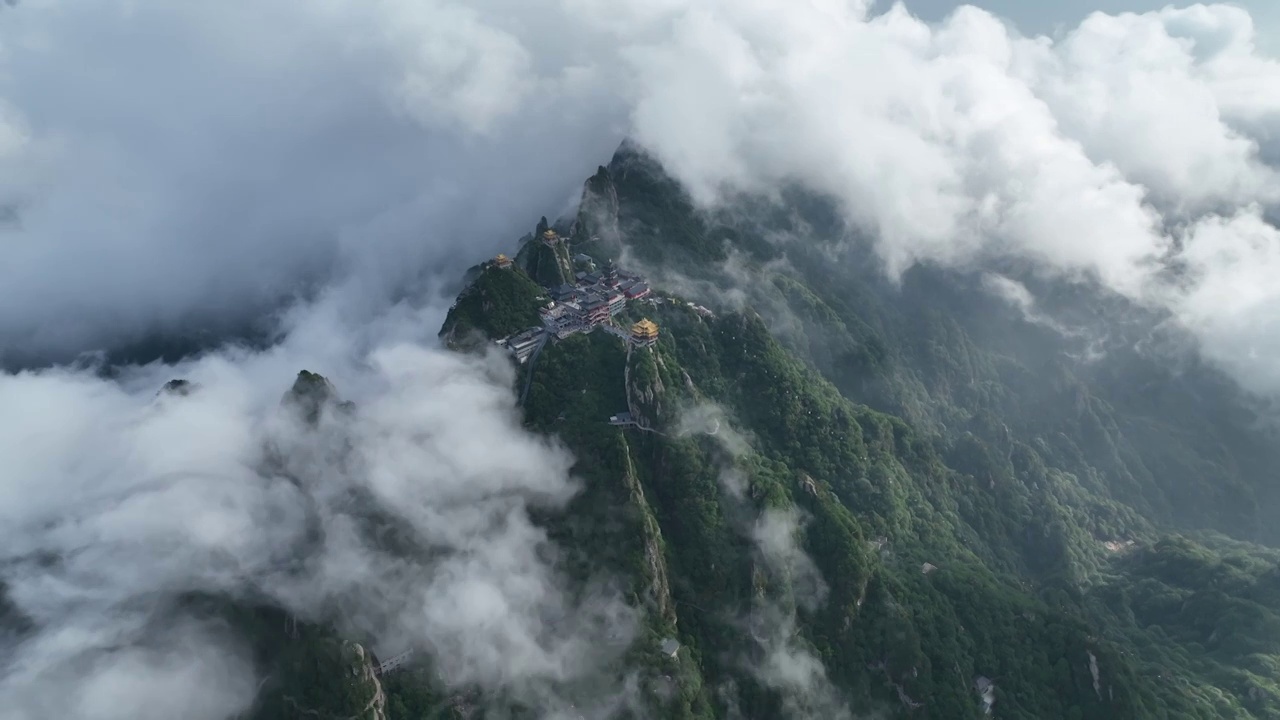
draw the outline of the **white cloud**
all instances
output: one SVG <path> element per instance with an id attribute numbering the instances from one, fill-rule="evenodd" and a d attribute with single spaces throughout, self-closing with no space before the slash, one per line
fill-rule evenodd
<path id="1" fill-rule="evenodd" d="M 800 546 L 797 538 L 801 525 L 802 516 L 793 507 L 784 510 L 769 509 L 762 513 L 752 528 L 751 537 L 769 568 L 787 578 L 791 584 L 798 604 L 808 610 L 814 610 L 825 598 L 827 589 L 819 571 L 807 554 Z"/>
<path id="2" fill-rule="evenodd" d="M 1086 332 L 1081 329 L 1069 327 L 1040 311 L 1037 301 L 1030 291 L 1023 283 L 995 273 L 987 273 L 982 276 L 982 285 L 984 289 L 1013 306 L 1027 322 L 1047 327 L 1064 336 L 1082 337 Z"/>
<path id="3" fill-rule="evenodd" d="M 751 528 L 751 538 L 767 572 L 791 586 L 792 602 L 758 599 L 748 622 L 761 655 L 749 668 L 760 681 L 780 694 L 786 716 L 798 720 L 812 718 L 843 719 L 853 717 L 838 689 L 829 681 L 824 664 L 800 633 L 797 625 L 796 606 L 813 611 L 825 600 L 827 589 L 817 568 L 798 542 L 802 516 L 794 509 L 770 509 L 763 511 Z"/>
<path id="4" fill-rule="evenodd" d="M 1255 206 L 1230 217 L 1210 217 L 1196 224 L 1187 234 L 1181 259 L 1186 265 L 1186 291 L 1173 293 L 1168 301 L 1178 319 L 1203 340 L 1203 353 L 1239 377 L 1247 379 L 1252 387 L 1273 392 L 1280 389 L 1280 332 L 1280 282 L 1280 230 L 1263 220 Z"/>
<path id="5" fill-rule="evenodd" d="M 1275 211 L 1279 200 L 1280 63 L 1257 52 L 1250 17 L 1240 8 L 1217 5 L 1113 16 L 1094 14 L 1060 40 L 1026 38 L 978 8 L 963 6 L 938 25 L 922 24 L 900 5 L 868 20 L 860 9 L 819 2 L 761 3 L 737 7 L 695 2 L 661 21 L 675 29 L 655 40 L 639 29 L 637 42 L 622 50 L 640 84 L 633 95 L 635 134 L 707 204 L 734 190 L 761 191 L 792 180 L 839 199 L 851 221 L 873 232 L 891 274 L 923 259 L 967 267 L 994 257 L 1030 260 L 1041 270 L 1076 279 L 1095 279 L 1132 300 L 1183 315 L 1187 302 L 1239 333 L 1231 338 L 1200 336 L 1247 387 L 1266 393 L 1280 390 L 1273 377 L 1226 358 L 1227 351 L 1268 344 L 1270 332 L 1241 314 L 1239 302 L 1210 306 L 1214 292 L 1169 284 L 1160 270 L 1186 249 L 1174 240 L 1185 231 L 1205 239 L 1247 227 L 1224 219 Z M 1196 281 L 1212 289 L 1224 280 L 1200 250 L 1184 260 L 1200 264 Z M 1259 254 L 1249 262 L 1266 263 L 1265 244 L 1236 238 L 1221 241 Z M 1247 298 L 1267 296 L 1266 284 L 1239 290 Z M 1263 283 L 1262 276 L 1236 274 L 1233 281 Z"/>
<path id="6" fill-rule="evenodd" d="M 380 19 L 376 44 L 388 43 L 399 59 L 400 75 L 392 87 L 395 99 L 415 119 L 428 123 L 445 121 L 455 123 L 464 131 L 488 132 L 501 119 L 517 111 L 529 98 L 536 78 L 529 49 L 515 36 L 489 24 L 473 9 L 449 3 L 414 3 L 403 0 L 381 0 L 377 5 L 381 11 L 373 14 Z M 358 18 L 368 13 L 363 9 L 347 6 L 346 10 Z"/>
<path id="7" fill-rule="evenodd" d="M 1153 255 L 1153 214 L 1141 206 L 1141 189 L 1126 183 L 1116 170 L 1092 164 L 1076 144 L 1060 140 L 1051 113 L 1029 88 L 1008 73 L 1015 42 L 995 19 L 969 7 L 956 14 L 946 27 L 933 31 L 899 9 L 863 23 L 854 13 L 832 19 L 801 4 L 794 13 L 812 15 L 813 25 L 788 37 L 785 25 L 762 45 L 752 44 L 754 28 L 736 25 L 732 17 L 716 28 L 724 45 L 745 48 L 732 66 L 710 80 L 705 73 L 661 74 L 638 104 L 635 116 L 639 136 L 705 199 L 725 185 L 753 190 L 792 178 L 841 198 L 852 217 L 876 230 L 891 271 L 898 272 L 922 257 L 962 262 L 990 249 L 1046 260 L 1076 273 L 1091 270 L 1114 274 Z M 687 129 L 671 108 L 691 107 L 683 98 L 700 98 L 697 117 L 719 119 L 716 132 Z M 1082 246 L 1080 237 L 1113 236 L 1100 257 L 1097 245 Z M 666 52 L 682 58 L 692 41 L 675 39 Z M 707 51 L 719 59 L 739 56 Z"/>
<path id="8" fill-rule="evenodd" d="M 990 14 L 965 5 L 937 25 L 924 24 L 899 4 L 872 18 L 862 2 L 754 0 L 451 2 L 273 0 L 241 6 L 191 6 L 97 0 L 69 10 L 59 2 L 29 3 L 10 11 L 0 32 L 0 95 L 8 119 L 0 204 L 16 208 L 18 220 L 2 228 L 8 259 L 0 277 L 0 327 L 10 351 L 75 353 L 158 327 L 189 327 L 253 313 L 335 274 L 361 276 L 374 305 L 428 267 L 450 275 L 561 201 L 629 128 L 705 203 L 733 190 L 765 190 L 793 180 L 838 197 L 851 220 L 872 231 L 893 274 L 922 259 L 965 265 L 995 255 L 1028 259 L 1070 277 L 1092 277 L 1142 303 L 1168 302 L 1154 271 L 1176 247 L 1171 228 L 1234 216 L 1250 207 L 1274 208 L 1279 198 L 1280 63 L 1257 50 L 1252 20 L 1244 10 L 1221 4 L 1089 18 L 1057 40 L 1023 37 Z"/>
<path id="9" fill-rule="evenodd" d="M 803 548 L 799 536 L 805 516 L 796 507 L 766 507 L 748 522 L 746 515 L 751 504 L 747 497 L 750 480 L 742 470 L 729 462 L 721 468 L 718 479 L 742 533 L 752 542 L 757 569 L 773 588 L 752 598 L 752 605 L 745 617 L 732 618 L 730 622 L 740 625 L 756 644 L 752 656 L 737 659 L 746 671 L 779 696 L 787 719 L 827 718 L 838 720 L 853 717 L 846 702 L 828 677 L 823 662 L 801 635 L 797 622 L 797 607 L 812 612 L 825 601 L 828 589 L 819 569 Z M 704 435 L 713 438 L 734 462 L 751 453 L 751 440 L 734 430 L 722 408 L 708 402 L 682 409 L 677 425 L 677 436 Z M 737 706 L 727 684 L 723 689 L 731 706 Z"/>
<path id="10" fill-rule="evenodd" d="M 1255 200 L 1273 202 L 1280 200 L 1280 176 L 1258 158 L 1257 141 L 1232 124 L 1259 112 L 1274 114 L 1276 99 L 1258 91 L 1280 80 L 1280 69 L 1252 56 L 1252 25 L 1247 12 L 1232 6 L 1197 6 L 1142 15 L 1109 16 L 1095 13 L 1055 48 L 1041 47 L 1035 68 L 1026 77 L 1050 105 L 1065 134 L 1080 141 L 1094 161 L 1115 163 L 1128 178 L 1151 190 L 1153 200 L 1176 212 L 1196 213 Z M 1231 84 L 1243 84 L 1254 97 L 1241 103 L 1232 96 Z"/>
<path id="11" fill-rule="evenodd" d="M 331 344 L 328 337 L 361 338 L 355 327 L 315 328 L 334 321 L 323 307 L 300 317 L 314 326 L 265 354 L 221 353 L 175 367 L 135 368 L 117 383 L 66 370 L 0 376 L 0 452 L 6 459 L 6 477 L 0 488 L 0 575 L 13 606 L 35 625 L 35 633 L 18 647 L 15 664 L 0 675 L 6 718 L 222 717 L 252 701 L 258 678 L 226 632 L 168 606 L 178 592 L 268 597 L 305 619 L 336 623 L 356 637 L 370 636 L 385 655 L 412 647 L 440 654 L 449 682 L 510 691 L 555 707 L 554 682 L 590 677 L 611 654 L 626 649 L 635 612 L 605 588 L 576 598 L 553 567 L 554 550 L 527 512 L 532 506 L 562 507 L 575 492 L 568 454 L 550 441 L 521 431 L 511 395 L 512 369 L 504 358 L 475 359 L 395 341 L 364 350 Z M 327 417 L 312 431 L 277 404 L 296 367 L 330 370 L 341 391 L 358 404 L 350 420 Z M 393 554 L 371 535 L 370 523 L 398 526 L 421 553 Z M 186 397 L 155 392 L 176 373 L 199 386 Z M 176 612 L 176 620 L 155 620 L 163 612 Z M 412 320 L 439 322 L 435 313 Z"/>
<path id="12" fill-rule="evenodd" d="M 196 328 L 245 319 L 333 277 L 360 276 L 379 303 L 428 269 L 453 279 L 465 267 L 526 230 L 550 206 L 557 206 L 619 141 L 621 116 L 601 80 L 567 51 L 548 54 L 529 26 L 502 27 L 508 3 L 274 1 L 207 5 L 92 0 L 86 3 L 31 2 L 6 11 L 0 30 L 0 144 L 0 207 L 15 206 L 19 222 L 0 224 L 0 338 L 4 355 L 63 356 L 120 343 L 154 329 Z M 556 49 L 568 46 L 563 34 L 553 40 Z"/>

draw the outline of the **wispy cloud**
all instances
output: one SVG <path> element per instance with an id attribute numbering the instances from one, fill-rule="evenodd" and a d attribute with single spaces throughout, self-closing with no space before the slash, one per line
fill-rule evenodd
<path id="1" fill-rule="evenodd" d="M 756 649 L 747 657 L 734 659 L 755 679 L 779 695 L 787 718 L 798 720 L 825 718 L 840 720 L 853 717 L 842 695 L 827 676 L 826 669 L 813 647 L 800 634 L 796 610 L 815 611 L 826 599 L 827 587 L 819 570 L 799 542 L 805 516 L 795 507 L 767 507 L 757 512 L 747 512 L 750 477 L 736 464 L 752 452 L 749 438 L 733 428 L 724 409 L 709 401 L 682 410 L 677 426 L 679 435 L 703 435 L 711 438 L 727 453 L 718 478 L 730 504 L 735 505 L 738 529 L 751 541 L 755 563 L 769 587 L 757 592 L 746 615 L 728 619 L 752 639 Z"/>
<path id="2" fill-rule="evenodd" d="M 1257 51 L 1250 15 L 1235 6 L 1213 5 L 1116 16 L 1094 14 L 1059 40 L 1025 37 L 976 7 L 962 7 L 937 26 L 919 22 L 901 4 L 871 19 L 861 8 L 815 1 L 798 4 L 685 2 L 663 17 L 671 31 L 658 40 L 639 34 L 628 57 L 640 84 L 632 114 L 637 137 L 708 206 L 741 192 L 764 192 L 790 182 L 836 198 L 853 225 L 871 233 L 891 275 L 922 259 L 968 269 L 995 258 L 1017 260 L 1066 279 L 1090 279 L 1141 304 L 1167 311 L 1202 340 L 1203 350 L 1251 388 L 1266 393 L 1280 389 L 1266 350 L 1277 336 L 1267 319 L 1277 314 L 1270 282 L 1280 235 L 1266 218 L 1277 209 L 1277 177 L 1280 62 Z M 1169 283 L 1168 264 L 1183 268 L 1177 282 Z"/>
<path id="3" fill-rule="evenodd" d="M 794 183 L 836 198 L 850 223 L 872 235 L 891 275 L 920 259 L 965 266 L 993 257 L 1017 258 L 1068 278 L 1091 277 L 1134 300 L 1167 310 L 1202 340 L 1207 353 L 1255 390 L 1270 391 L 1280 382 L 1266 360 L 1276 299 L 1267 291 L 1280 235 L 1266 218 L 1276 212 L 1280 63 L 1257 49 L 1252 18 L 1241 8 L 1217 4 L 1113 16 L 1096 13 L 1058 39 L 1027 37 L 980 9 L 966 5 L 935 26 L 918 21 L 903 4 L 871 17 L 864 3 L 699 0 L 484 2 L 263 2 L 246 6 L 172 7 L 163 3 L 97 0 L 69 11 L 49 0 L 19 5 L 0 28 L 0 203 L 19 220 L 2 226 L 7 259 L 0 282 L 0 336 L 8 353 L 69 355 L 156 328 L 190 327 L 250 315 L 338 276 L 362 277 L 367 295 L 380 298 L 420 279 L 424 267 L 450 275 L 562 202 L 623 134 L 649 148 L 703 203 Z M 1183 268 L 1182 282 L 1170 284 L 1163 270 L 1172 258 Z"/>
<path id="4" fill-rule="evenodd" d="M 554 443 L 521 431 L 509 387 L 513 370 L 501 356 L 481 361 L 397 341 L 364 352 L 288 343 L 263 354 L 216 354 L 181 366 L 136 368 L 118 383 L 63 369 L 0 378 L 6 409 L 0 417 L 0 451 L 8 460 L 2 485 L 0 578 L 15 609 L 34 627 L 0 677 L 7 718 L 223 717 L 253 700 L 257 679 L 235 636 L 173 606 L 181 592 L 267 598 L 305 620 L 334 624 L 387 654 L 414 647 L 447 659 L 445 678 L 454 687 L 482 687 L 555 708 L 558 684 L 588 677 L 627 647 L 636 613 L 606 584 L 580 595 L 554 568 L 554 548 L 528 514 L 531 507 L 561 508 L 576 491 L 568 454 Z M 350 414 L 329 412 L 313 428 L 278 403 L 296 368 L 327 370 L 356 406 Z M 156 392 L 176 372 L 196 384 L 186 396 Z M 390 551 L 384 538 L 392 531 L 415 552 Z M 332 334 L 357 338 L 355 330 L 332 327 Z"/>

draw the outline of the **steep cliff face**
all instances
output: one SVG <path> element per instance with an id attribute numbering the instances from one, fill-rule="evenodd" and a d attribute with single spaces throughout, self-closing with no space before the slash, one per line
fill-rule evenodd
<path id="1" fill-rule="evenodd" d="M 573 236 L 578 239 L 579 246 L 592 249 L 599 247 L 617 250 L 622 240 L 619 223 L 619 200 L 610 170 L 601 165 L 595 174 L 585 183 L 573 229 Z"/>
<path id="2" fill-rule="evenodd" d="M 255 705 L 242 720 L 387 720 L 386 696 L 375 670 L 372 656 L 361 644 L 339 637 L 333 629 L 301 622 L 272 607 L 251 606 L 226 598 L 204 597 L 189 599 L 193 610 L 217 615 L 248 638 L 263 679 Z"/>
<path id="3" fill-rule="evenodd" d="M 572 283 L 574 279 L 574 269 L 565 243 L 558 242 L 552 247 L 540 241 L 530 241 L 521 250 L 515 260 L 531 279 L 545 287 L 552 288 L 568 283 Z"/>
<path id="4" fill-rule="evenodd" d="M 644 425 L 653 426 L 662 420 L 668 408 L 664 402 L 667 389 L 661 377 L 661 358 L 650 348 L 640 348 L 629 353 L 623 380 L 626 388 L 628 409 L 634 417 Z"/>
<path id="5" fill-rule="evenodd" d="M 357 678 L 364 685 L 372 689 L 371 697 L 365 707 L 349 720 L 387 720 L 386 709 L 386 697 L 378 678 L 372 655 L 361 645 L 352 643 L 357 658 L 353 663 L 352 672 L 358 673 Z"/>
<path id="6" fill-rule="evenodd" d="M 622 479 L 628 493 L 628 501 L 642 519 L 643 532 L 644 576 L 648 584 L 647 600 L 651 602 L 659 625 L 668 629 L 674 629 L 677 619 L 674 603 L 672 599 L 666 559 L 666 552 L 660 526 L 654 514 L 653 509 L 645 495 L 644 488 L 636 474 L 629 445 L 624 445 L 627 453 L 627 467 Z"/>

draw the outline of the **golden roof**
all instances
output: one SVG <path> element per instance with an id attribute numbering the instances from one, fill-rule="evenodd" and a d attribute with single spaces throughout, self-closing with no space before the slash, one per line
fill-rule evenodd
<path id="1" fill-rule="evenodd" d="M 553 229 L 547 229 L 542 235 L 547 238 L 553 238 L 558 236 L 557 232 Z"/>
<path id="2" fill-rule="evenodd" d="M 643 319 L 632 325 L 632 333 L 636 335 L 646 337 L 658 335 L 658 325 L 647 319 Z"/>
<path id="3" fill-rule="evenodd" d="M 495 258 L 498 262 L 502 262 L 508 260 L 507 256 L 505 254 L 499 253 Z"/>

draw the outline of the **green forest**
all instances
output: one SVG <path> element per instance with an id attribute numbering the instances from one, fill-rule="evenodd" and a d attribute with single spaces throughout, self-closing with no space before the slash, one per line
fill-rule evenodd
<path id="1" fill-rule="evenodd" d="M 1059 317 L 1076 318 L 1087 336 L 1089 318 L 1124 311 L 1131 324 L 1112 332 L 1102 360 L 1080 360 L 1079 337 L 1030 320 L 982 288 L 983 276 L 918 266 L 894 282 L 879 268 L 871 242 L 846 228 L 830 204 L 798 192 L 703 213 L 652 160 L 627 145 L 588 181 L 576 216 L 557 223 L 569 244 L 553 250 L 528 237 L 510 269 L 487 264 L 475 271 L 440 332 L 451 348 L 465 353 L 536 324 L 548 287 L 568 279 L 570 252 L 623 263 L 649 276 L 658 300 L 630 306 L 617 323 L 650 318 L 662 329 L 656 347 L 636 348 L 602 331 L 555 340 L 516 376 L 530 388 L 521 410 L 526 428 L 559 439 L 573 454 L 582 489 L 565 510 L 537 517 L 560 550 L 561 569 L 578 583 L 616 577 L 644 623 L 617 674 L 638 673 L 645 710 L 622 709 L 617 717 L 724 719 L 798 717 L 1201 719 L 1280 717 L 1280 556 L 1274 517 L 1280 445 L 1245 395 L 1192 356 L 1173 373 L 1160 359 L 1134 350 L 1133 333 L 1146 333 L 1160 321 L 1105 297 L 1024 275 Z M 369 706 L 372 680 L 324 685 L 361 651 L 312 628 L 263 662 L 279 670 L 260 717 L 352 716 Z M 393 719 L 537 717 L 536 710 L 469 688 L 444 687 L 431 662 L 380 678 L 378 712 Z M 762 669 L 777 649 L 820 661 L 822 690 L 798 690 Z M 782 563 L 758 537 L 762 522 L 793 518 L 796 555 Z M 611 426 L 607 418 L 625 410 L 646 420 L 645 429 Z M 715 317 L 694 313 L 687 300 L 710 306 Z M 671 637 L 680 643 L 674 658 L 660 648 Z"/>

